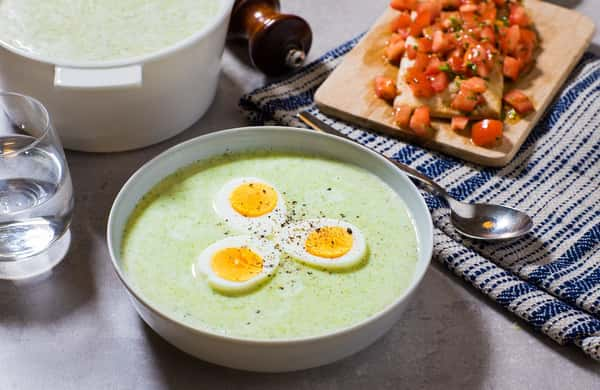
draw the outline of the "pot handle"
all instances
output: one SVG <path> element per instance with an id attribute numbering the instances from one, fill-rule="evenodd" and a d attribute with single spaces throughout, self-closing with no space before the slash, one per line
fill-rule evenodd
<path id="1" fill-rule="evenodd" d="M 133 65 L 129 66 L 112 68 L 89 68 L 55 67 L 54 82 L 54 86 L 58 88 L 71 89 L 117 89 L 135 87 L 142 87 L 142 65 Z"/>

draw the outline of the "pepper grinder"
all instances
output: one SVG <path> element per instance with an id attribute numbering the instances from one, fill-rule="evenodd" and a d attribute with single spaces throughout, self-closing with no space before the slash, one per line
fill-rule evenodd
<path id="1" fill-rule="evenodd" d="M 279 12 L 280 8 L 280 0 L 236 0 L 232 13 L 228 37 L 234 39 L 238 38 L 247 39 L 250 58 L 254 66 L 269 76 L 279 76 L 302 65 L 310 49 L 312 41 L 312 32 L 308 23 L 302 18 L 296 15 L 283 14 Z"/>

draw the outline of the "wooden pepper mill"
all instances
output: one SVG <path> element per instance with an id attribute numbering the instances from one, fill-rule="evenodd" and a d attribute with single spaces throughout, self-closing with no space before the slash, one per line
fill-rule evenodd
<path id="1" fill-rule="evenodd" d="M 280 0 L 237 0 L 233 8 L 229 30 L 229 38 L 242 38 L 248 40 L 249 56 L 255 67 L 270 76 L 279 76 L 302 65 L 311 46 L 312 40 L 312 31 L 307 22 L 299 16 L 280 13 Z"/>

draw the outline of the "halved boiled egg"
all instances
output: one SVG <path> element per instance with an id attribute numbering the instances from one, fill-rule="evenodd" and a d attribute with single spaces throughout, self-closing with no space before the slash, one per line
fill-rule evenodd
<path id="1" fill-rule="evenodd" d="M 282 250 L 292 257 L 307 264 L 327 269 L 342 269 L 349 268 L 361 262 L 367 253 L 367 248 L 364 236 L 357 227 L 347 222 L 333 219 L 309 219 L 285 226 L 278 234 L 277 240 Z"/>
<path id="2" fill-rule="evenodd" d="M 226 221 L 230 226 L 238 231 L 254 235 L 270 235 L 276 226 L 280 225 L 285 221 L 286 213 L 285 200 L 274 186 L 261 179 L 253 177 L 243 177 L 234 179 L 226 183 L 216 195 L 214 202 L 214 208 L 218 215 Z"/>
<path id="3" fill-rule="evenodd" d="M 195 265 L 195 274 L 201 273 L 207 277 L 208 284 L 216 290 L 227 293 L 237 293 L 247 291 L 258 286 L 274 273 L 279 263 L 279 253 L 271 242 L 248 236 L 235 236 L 226 238 L 216 242 L 205 249 L 200 255 Z"/>

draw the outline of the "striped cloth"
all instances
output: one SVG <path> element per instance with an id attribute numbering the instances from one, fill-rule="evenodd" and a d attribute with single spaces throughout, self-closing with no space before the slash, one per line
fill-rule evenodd
<path id="1" fill-rule="evenodd" d="M 270 84 L 242 97 L 240 105 L 252 123 L 259 124 L 279 124 L 303 126 L 294 116 L 299 111 L 307 109 L 333 127 L 375 150 L 415 168 L 436 180 L 458 199 L 473 202 L 490 202 L 516 207 L 534 217 L 535 228 L 530 236 L 511 243 L 483 244 L 459 237 L 449 223 L 449 210 L 435 197 L 424 194 L 435 225 L 434 257 L 457 275 L 499 304 L 560 344 L 574 343 L 594 359 L 600 359 L 600 60 L 587 53 L 574 71 L 565 87 L 526 141 L 513 161 L 505 168 L 483 168 L 387 137 L 378 135 L 324 116 L 314 106 L 312 94 L 360 38 L 356 38 L 326 54 L 287 79 Z"/>

